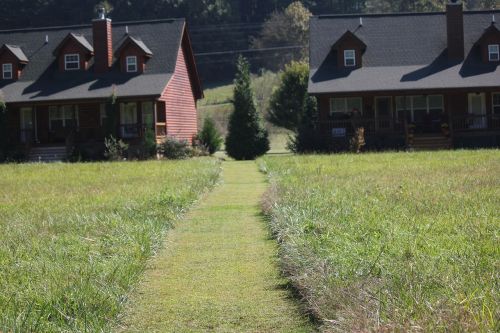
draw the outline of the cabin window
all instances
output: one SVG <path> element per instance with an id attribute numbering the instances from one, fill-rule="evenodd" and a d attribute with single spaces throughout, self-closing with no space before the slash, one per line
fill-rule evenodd
<path id="1" fill-rule="evenodd" d="M 492 98 L 492 113 L 495 115 L 500 116 L 500 93 L 493 93 Z"/>
<path id="2" fill-rule="evenodd" d="M 344 53 L 344 63 L 345 67 L 352 67 L 356 66 L 355 51 L 356 50 L 345 50 Z"/>
<path id="3" fill-rule="evenodd" d="M 494 44 L 492 45 L 488 45 L 489 61 L 493 62 L 494 61 L 499 61 L 500 59 L 500 51 L 499 46 L 498 44 Z"/>
<path id="4" fill-rule="evenodd" d="M 353 97 L 349 98 L 330 98 L 330 116 L 334 119 L 350 119 L 353 115 L 358 114 L 358 115 L 362 114 L 362 97 Z"/>
<path id="5" fill-rule="evenodd" d="M 137 103 L 120 103 L 120 130 L 122 138 L 133 138 L 138 137 L 139 131 L 138 133 L 138 129 L 137 122 L 138 122 L 137 115 Z"/>
<path id="6" fill-rule="evenodd" d="M 60 107 L 54 106 L 49 107 L 49 129 L 52 131 L 65 128 L 74 128 L 78 127 L 78 107 L 71 105 L 65 105 Z"/>
<path id="7" fill-rule="evenodd" d="M 7 64 L 3 64 L 2 68 L 3 72 L 3 79 L 12 79 L 13 77 L 13 67 L 11 63 L 5 63 Z"/>
<path id="8" fill-rule="evenodd" d="M 79 70 L 80 68 L 80 55 L 78 54 L 65 54 L 64 58 L 65 62 L 65 70 Z"/>
<path id="9" fill-rule="evenodd" d="M 154 117 L 153 102 L 143 102 L 141 106 L 142 106 L 142 124 L 148 128 L 153 128 L 154 122 Z"/>
<path id="10" fill-rule="evenodd" d="M 400 96 L 396 97 L 396 115 L 398 120 L 400 121 L 404 120 L 404 115 L 407 111 L 407 122 L 423 123 L 436 121 L 440 121 L 444 111 L 444 99 L 442 95 L 431 95 L 427 96 L 421 95 L 419 96 Z"/>
<path id="11" fill-rule="evenodd" d="M 135 56 L 127 56 L 126 59 L 127 72 L 131 73 L 133 72 L 137 72 L 137 57 Z"/>

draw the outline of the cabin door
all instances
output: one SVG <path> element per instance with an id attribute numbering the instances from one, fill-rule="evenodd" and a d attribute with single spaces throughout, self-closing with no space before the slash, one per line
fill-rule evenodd
<path id="1" fill-rule="evenodd" d="M 27 143 L 32 141 L 33 139 L 33 124 L 34 126 L 32 108 L 28 107 L 25 107 L 20 109 L 20 139 L 21 143 Z"/>
<path id="2" fill-rule="evenodd" d="M 474 93 L 470 93 L 468 97 L 468 102 L 469 106 L 468 109 L 471 120 L 470 121 L 469 128 L 477 129 L 481 129 L 486 128 L 486 112 L 485 93 L 479 93 L 481 94 Z"/>

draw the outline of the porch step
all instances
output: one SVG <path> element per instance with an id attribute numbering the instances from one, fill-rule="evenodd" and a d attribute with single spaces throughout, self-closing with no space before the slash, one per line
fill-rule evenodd
<path id="1" fill-rule="evenodd" d="M 28 162 L 38 162 L 43 163 L 64 161 L 67 157 L 67 152 L 65 146 L 42 146 L 40 147 L 33 147 L 30 151 L 28 158 Z"/>
<path id="2" fill-rule="evenodd" d="M 428 135 L 423 136 L 416 136 L 413 138 L 413 142 L 409 145 L 411 149 L 418 151 L 435 150 L 447 150 L 452 148 L 452 143 L 450 138 L 445 137 L 441 135 L 432 136 Z"/>

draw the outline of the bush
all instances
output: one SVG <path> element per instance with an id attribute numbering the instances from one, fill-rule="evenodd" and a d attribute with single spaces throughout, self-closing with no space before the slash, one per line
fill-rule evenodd
<path id="1" fill-rule="evenodd" d="M 209 154 L 211 155 L 218 151 L 222 144 L 223 140 L 220 133 L 217 129 L 213 120 L 210 116 L 207 116 L 204 121 L 203 128 L 199 133 L 197 137 L 201 145 L 205 147 Z"/>
<path id="2" fill-rule="evenodd" d="M 110 137 L 105 138 L 105 150 L 104 155 L 108 160 L 113 161 L 118 161 L 123 159 L 128 149 L 128 144 L 124 143 L 123 141 L 116 138 L 112 136 L 108 136 Z"/>
<path id="3" fill-rule="evenodd" d="M 159 151 L 165 158 L 176 160 L 189 158 L 193 156 L 193 150 L 189 144 L 186 140 L 178 140 L 172 137 L 168 137 L 163 141 L 159 147 Z"/>
<path id="4" fill-rule="evenodd" d="M 362 148 L 365 146 L 365 131 L 364 127 L 360 127 L 358 128 L 357 128 L 354 135 L 350 140 L 350 151 L 354 153 L 361 153 Z"/>
<path id="5" fill-rule="evenodd" d="M 144 149 L 144 158 L 150 158 L 155 156 L 157 152 L 157 146 L 155 132 L 151 129 L 146 129 L 145 133 L 144 134 L 144 143 L 143 141 Z"/>

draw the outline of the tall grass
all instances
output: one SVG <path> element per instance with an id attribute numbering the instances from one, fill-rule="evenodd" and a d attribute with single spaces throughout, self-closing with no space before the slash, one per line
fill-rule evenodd
<path id="1" fill-rule="evenodd" d="M 355 331 L 498 332 L 500 313 L 500 152 L 496 150 L 402 154 L 393 153 L 379 154 L 287 157 L 267 157 L 262 162 L 262 168 L 269 173 L 273 186 L 265 202 L 266 211 L 272 216 L 272 228 L 281 245 L 281 258 L 284 270 L 304 298 L 311 312 L 322 321 L 324 331 Z"/>
<path id="2" fill-rule="evenodd" d="M 213 185 L 218 178 L 220 168 L 217 162 L 208 159 L 182 162 L 100 163 L 92 164 L 8 165 L 0 166 L 0 332 L 91 332 L 108 331 L 127 298 L 127 294 L 142 272 L 146 261 L 158 247 L 164 233 L 201 193 Z"/>

